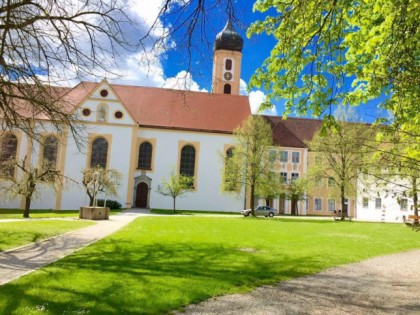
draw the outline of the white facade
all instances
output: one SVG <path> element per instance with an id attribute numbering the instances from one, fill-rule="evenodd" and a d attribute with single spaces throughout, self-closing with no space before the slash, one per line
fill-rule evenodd
<path id="1" fill-rule="evenodd" d="M 38 187 L 41 193 L 32 199 L 31 209 L 55 209 L 59 210 L 78 209 L 89 204 L 89 199 L 85 188 L 82 184 L 82 171 L 89 166 L 93 140 L 99 137 L 106 138 L 108 145 L 106 168 L 119 171 L 122 176 L 117 197 L 107 198 L 117 200 L 124 207 L 136 207 L 137 189 L 140 182 L 148 186 L 147 206 L 151 208 L 164 209 L 172 209 L 173 202 L 171 198 L 158 193 L 158 189 L 164 180 L 168 180 L 172 171 L 179 172 L 181 147 L 185 145 L 191 145 L 196 149 L 195 165 L 195 181 L 194 190 L 177 199 L 177 210 L 239 211 L 244 208 L 244 194 L 233 195 L 221 192 L 223 160 L 222 156 L 233 141 L 232 134 L 212 132 L 178 130 L 153 127 L 141 128 L 107 83 L 103 82 L 79 104 L 76 115 L 84 122 L 80 130 L 83 137 L 78 139 L 80 143 L 86 144 L 81 148 L 77 147 L 73 134 L 61 135 L 57 157 L 57 167 L 69 179 L 64 187 L 56 193 L 50 186 Z M 31 144 L 23 133 L 17 130 L 14 134 L 19 138 L 16 159 L 22 159 L 29 154 L 32 166 L 39 164 L 41 158 L 40 143 Z M 138 170 L 139 146 L 145 139 L 153 145 L 152 166 L 150 170 Z M 0 198 L 0 208 L 23 208 L 23 201 L 21 197 L 11 199 Z M 110 92 L 105 99 L 98 94 L 104 89 Z M 115 112 L 122 112 L 122 118 L 116 118 Z M 49 134 L 48 127 L 42 133 Z M 3 181 L 2 185 L 7 185 L 7 181 Z M 22 176 L 19 171 L 16 176 Z"/>
<path id="2" fill-rule="evenodd" d="M 376 185 L 374 184 L 368 185 L 359 180 L 358 183 L 357 206 L 357 219 L 363 221 L 388 222 L 403 222 L 403 218 L 414 214 L 413 203 L 412 197 L 404 196 L 401 186 L 396 184 L 380 185 Z M 400 185 L 404 182 L 400 180 Z"/>

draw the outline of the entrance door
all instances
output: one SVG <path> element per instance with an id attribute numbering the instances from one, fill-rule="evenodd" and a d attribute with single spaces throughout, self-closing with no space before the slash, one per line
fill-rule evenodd
<path id="1" fill-rule="evenodd" d="M 285 195 L 283 194 L 281 194 L 279 200 L 279 214 L 283 214 L 285 213 L 286 203 Z"/>
<path id="2" fill-rule="evenodd" d="M 143 182 L 142 182 L 137 185 L 136 201 L 136 207 L 145 208 L 147 207 L 147 203 L 148 193 L 149 189 L 147 184 Z"/>
<path id="3" fill-rule="evenodd" d="M 298 200 L 294 199 L 292 199 L 291 202 L 291 215 L 298 215 L 298 208 L 297 206 Z"/>

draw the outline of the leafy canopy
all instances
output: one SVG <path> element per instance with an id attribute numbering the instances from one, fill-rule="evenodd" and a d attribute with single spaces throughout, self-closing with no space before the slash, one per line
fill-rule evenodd
<path id="1" fill-rule="evenodd" d="M 416 0 L 366 0 L 362 1 L 348 0 L 341 1 L 295 0 L 286 1 L 258 0 L 254 6 L 254 11 L 267 12 L 265 20 L 255 22 L 248 30 L 248 36 L 261 33 L 265 33 L 276 38 L 276 43 L 269 56 L 251 79 L 250 87 L 262 87 L 271 93 L 265 106 L 270 106 L 270 102 L 285 99 L 286 115 L 291 113 L 306 114 L 311 110 L 316 117 L 326 112 L 331 114 L 333 105 L 342 104 L 357 105 L 385 95 L 385 101 L 380 105 L 393 113 L 395 126 L 410 133 L 420 128 L 420 3 Z"/>

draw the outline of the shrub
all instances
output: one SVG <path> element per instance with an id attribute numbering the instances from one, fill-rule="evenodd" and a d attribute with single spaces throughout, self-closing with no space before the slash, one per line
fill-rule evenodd
<path id="1" fill-rule="evenodd" d="M 121 209 L 121 205 L 122 206 L 118 201 L 114 200 L 106 200 L 106 207 L 109 207 L 111 209 Z M 98 199 L 97 201 L 97 205 L 101 207 L 104 207 L 104 200 L 102 199 Z"/>

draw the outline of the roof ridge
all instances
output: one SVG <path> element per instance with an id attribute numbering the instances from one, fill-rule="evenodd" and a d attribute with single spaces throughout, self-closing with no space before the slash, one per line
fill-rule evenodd
<path id="1" fill-rule="evenodd" d="M 238 97 L 249 97 L 248 95 L 232 94 L 215 93 L 209 92 L 199 91 L 187 90 L 177 89 L 162 87 L 151 86 L 135 85 L 130 84 L 126 85 L 127 84 L 112 83 L 108 83 L 112 86 L 122 87 L 127 88 L 136 88 L 151 89 L 164 90 L 173 92 L 186 93 L 191 93 L 205 95 L 213 96 L 217 96 L 221 95 L 221 96 Z M 85 82 L 91 83 L 90 81 L 82 81 Z"/>

